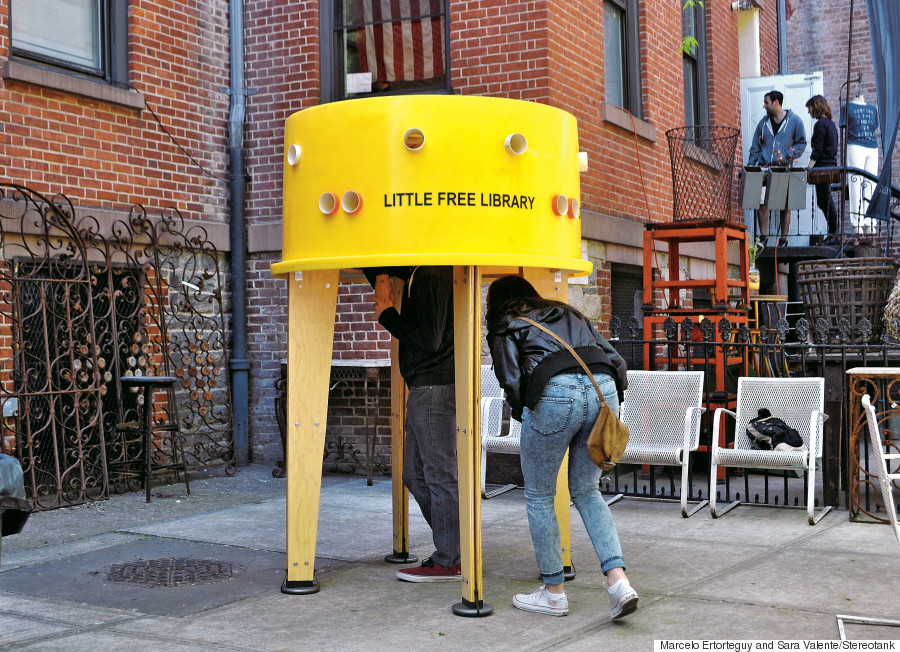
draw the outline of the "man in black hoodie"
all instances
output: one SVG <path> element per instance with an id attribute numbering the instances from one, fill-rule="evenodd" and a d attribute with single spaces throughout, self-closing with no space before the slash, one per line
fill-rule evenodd
<path id="1" fill-rule="evenodd" d="M 408 388 L 403 468 L 403 482 L 415 499 L 433 532 L 435 551 L 417 567 L 403 569 L 397 572 L 398 579 L 413 582 L 460 581 L 459 509 L 456 442 L 455 383 L 452 267 L 420 266 L 366 269 L 366 275 L 375 289 L 375 315 L 379 322 L 399 343 L 399 369 Z M 390 276 L 402 279 L 405 283 L 400 312 L 394 307 Z"/>

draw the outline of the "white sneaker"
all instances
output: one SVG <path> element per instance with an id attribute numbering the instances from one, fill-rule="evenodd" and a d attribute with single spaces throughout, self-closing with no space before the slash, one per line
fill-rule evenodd
<path id="1" fill-rule="evenodd" d="M 637 607 L 639 596 L 629 583 L 627 579 L 621 579 L 607 589 L 611 605 L 610 617 L 614 619 L 627 615 L 635 611 Z"/>
<path id="2" fill-rule="evenodd" d="M 555 616 L 565 616 L 568 612 L 568 601 L 566 595 L 556 596 L 548 591 L 545 585 L 541 585 L 533 594 L 518 594 L 513 597 L 513 606 L 522 610 L 548 614 Z"/>

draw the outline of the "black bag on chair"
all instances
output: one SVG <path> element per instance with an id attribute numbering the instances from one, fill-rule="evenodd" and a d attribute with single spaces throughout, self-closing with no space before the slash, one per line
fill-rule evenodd
<path id="1" fill-rule="evenodd" d="M 751 447 L 760 450 L 773 450 L 780 444 L 784 443 L 795 448 L 803 447 L 803 441 L 798 431 L 786 424 L 783 420 L 772 416 L 769 410 L 762 407 L 758 412 L 758 416 L 748 423 L 746 433 L 751 443 Z"/>

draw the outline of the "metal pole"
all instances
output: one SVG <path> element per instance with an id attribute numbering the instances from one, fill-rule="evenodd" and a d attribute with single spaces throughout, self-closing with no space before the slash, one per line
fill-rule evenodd
<path id="1" fill-rule="evenodd" d="M 854 0 L 850 0 L 850 10 L 848 34 L 847 74 L 846 81 L 846 100 L 843 104 L 844 112 L 844 117 L 843 124 L 841 128 L 842 144 L 842 164 L 843 172 L 841 176 L 840 213 L 840 226 L 841 240 L 843 243 L 844 235 L 846 212 L 846 202 L 844 198 L 847 192 L 848 178 L 847 143 L 847 139 L 849 116 L 849 100 L 850 94 L 853 30 Z M 842 101 L 839 92 L 839 102 Z"/>
<path id="2" fill-rule="evenodd" d="M 779 74 L 786 75 L 788 71 L 787 58 L 786 15 L 786 4 L 785 0 L 778 0 L 776 5 L 777 15 L 777 32 L 779 59 Z"/>
<path id="3" fill-rule="evenodd" d="M 250 364 L 247 347 L 246 272 L 245 182 L 243 136 L 245 113 L 244 63 L 243 54 L 243 0 L 229 0 L 230 96 L 229 126 L 231 219 L 230 226 L 232 297 L 232 353 L 230 361 L 233 419 L 236 461 L 239 466 L 249 464 L 249 384 L 248 380 Z"/>

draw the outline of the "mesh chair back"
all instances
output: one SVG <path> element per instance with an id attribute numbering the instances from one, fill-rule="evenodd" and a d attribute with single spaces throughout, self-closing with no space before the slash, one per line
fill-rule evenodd
<path id="1" fill-rule="evenodd" d="M 810 446 L 810 418 L 813 411 L 824 412 L 824 378 L 765 378 L 741 377 L 738 381 L 737 408 L 735 439 L 735 449 L 751 449 L 750 442 L 745 431 L 750 420 L 757 417 L 760 408 L 769 409 L 771 416 L 780 418 L 788 425 L 798 431 L 804 443 L 816 457 L 821 457 L 821 437 L 817 442 L 817 450 L 813 451 Z"/>
<path id="2" fill-rule="evenodd" d="M 482 431 L 483 435 L 499 437 L 502 431 L 503 406 L 505 401 L 505 395 L 493 370 L 491 365 L 481 365 Z M 521 431 L 521 422 L 510 417 L 507 436 L 518 439 Z M 504 446 L 510 446 L 509 442 L 504 442 Z"/>
<path id="3" fill-rule="evenodd" d="M 503 392 L 495 375 L 491 365 L 481 365 L 481 427 L 483 436 L 497 437 L 501 435 L 503 408 Z"/>
<path id="4" fill-rule="evenodd" d="M 481 398 L 494 397 L 504 398 L 504 394 L 491 365 L 487 364 L 481 364 Z"/>
<path id="5" fill-rule="evenodd" d="M 628 385 L 620 412 L 620 419 L 628 426 L 631 433 L 629 445 L 651 446 L 668 449 L 682 448 L 684 440 L 684 423 L 686 411 L 690 407 L 702 406 L 703 371 L 629 371 L 627 373 Z M 691 428 L 689 450 L 694 450 L 698 447 L 700 414 L 698 410 Z"/>

